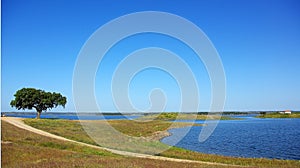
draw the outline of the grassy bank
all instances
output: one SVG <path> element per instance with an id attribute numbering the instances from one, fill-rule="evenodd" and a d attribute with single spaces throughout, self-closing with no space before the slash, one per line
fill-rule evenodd
<path id="1" fill-rule="evenodd" d="M 147 122 L 139 122 L 132 120 L 109 120 L 109 126 L 113 127 L 117 132 L 108 128 L 105 120 L 101 120 L 95 121 L 82 121 L 81 123 L 78 121 L 45 119 L 40 122 L 41 120 L 30 119 L 26 119 L 25 123 L 30 125 L 36 128 L 44 130 L 51 133 L 81 142 L 92 144 L 114 149 L 127 151 L 139 153 L 156 154 L 160 151 L 163 151 L 169 148 L 169 146 L 159 142 L 159 139 L 169 135 L 167 131 L 168 128 L 173 128 L 177 127 L 190 126 L 194 124 L 190 123 L 176 123 L 156 120 Z M 118 134 L 119 131 L 122 134 Z M 91 135 L 93 139 L 90 138 Z"/>
<path id="2" fill-rule="evenodd" d="M 300 118 L 300 114 L 299 112 L 290 114 L 281 114 L 278 112 L 273 112 L 275 113 L 270 113 L 262 114 L 256 117 L 259 118 Z"/>
<path id="3" fill-rule="evenodd" d="M 159 155 L 167 157 L 186 159 L 213 162 L 232 164 L 239 165 L 247 166 L 266 167 L 300 167 L 300 162 L 298 161 L 275 160 L 265 159 L 239 158 L 228 157 L 215 155 L 204 154 L 191 151 L 179 148 L 173 147 L 165 151 L 159 154 Z M 86 133 L 82 128 L 78 121 L 58 120 L 44 120 L 26 119 L 25 122 L 30 125 L 37 128 L 68 138 L 87 143 L 96 144 Z M 165 121 L 143 122 L 135 122 L 132 125 L 129 121 L 121 120 L 117 120 L 108 122 L 117 129 L 132 135 L 139 136 L 147 136 L 158 131 L 164 130 L 170 123 Z M 97 121 L 99 125 L 102 121 Z"/>

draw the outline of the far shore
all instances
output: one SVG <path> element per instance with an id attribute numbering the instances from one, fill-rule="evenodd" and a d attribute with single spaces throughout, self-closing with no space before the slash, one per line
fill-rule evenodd
<path id="1" fill-rule="evenodd" d="M 300 118 L 300 112 L 293 112 L 290 114 L 286 114 L 278 112 L 272 112 L 274 113 L 270 113 L 262 114 L 258 115 L 257 118 Z"/>

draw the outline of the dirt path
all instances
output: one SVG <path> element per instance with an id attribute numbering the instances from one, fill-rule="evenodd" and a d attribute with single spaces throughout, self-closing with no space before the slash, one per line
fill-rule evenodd
<path id="1" fill-rule="evenodd" d="M 210 162 L 198 161 L 183 159 L 169 158 L 160 156 L 156 156 L 144 154 L 116 150 L 103 147 L 101 147 L 80 142 L 72 140 L 59 136 L 40 130 L 32 127 L 24 123 L 22 118 L 8 117 L 1 117 L 1 120 L 9 123 L 20 128 L 30 131 L 34 133 L 52 138 L 64 141 L 72 142 L 78 144 L 98 149 L 103 150 L 109 151 L 115 154 L 117 154 L 125 156 L 135 157 L 153 159 L 169 161 L 180 162 L 191 163 L 195 163 L 213 165 L 217 165 L 229 167 L 242 167 L 242 166 L 219 163 Z"/>

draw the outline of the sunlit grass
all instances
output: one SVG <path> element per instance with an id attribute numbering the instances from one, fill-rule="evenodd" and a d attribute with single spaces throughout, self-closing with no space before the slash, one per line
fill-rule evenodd
<path id="1" fill-rule="evenodd" d="M 174 128 L 186 126 L 191 126 L 195 124 L 189 123 L 177 123 L 164 121 L 158 120 L 149 121 L 145 122 L 141 122 L 132 120 L 111 120 L 107 122 L 116 129 L 127 135 L 135 136 L 138 137 L 145 136 L 149 136 L 153 135 L 153 133 L 160 131 L 166 131 L 171 128 Z M 197 124 L 195 125 L 201 126 L 201 124 Z"/>
<path id="2" fill-rule="evenodd" d="M 31 119 L 25 119 L 24 122 L 29 125 L 38 129 L 40 129 L 51 133 L 57 135 L 65 137 L 69 139 L 94 145 L 97 145 L 87 134 L 84 130 L 80 123 L 81 122 L 69 120 L 63 120 L 45 119 L 41 120 Z"/>
<path id="3" fill-rule="evenodd" d="M 175 123 L 163 121 L 153 120 L 155 121 L 142 122 L 131 120 L 112 120 L 108 121 L 109 125 L 113 127 L 117 131 L 113 131 L 108 128 L 106 121 L 101 120 L 97 121 L 82 121 L 82 126 L 79 121 L 59 120 L 46 119 L 42 120 L 31 119 L 27 119 L 23 121 L 29 125 L 44 130 L 48 132 L 74 140 L 82 142 L 109 148 L 134 152 L 140 153 L 155 154 L 161 151 L 168 149 L 169 147 L 168 145 L 161 143 L 158 140 L 167 135 L 168 135 L 167 129 L 172 128 L 185 126 L 189 126 L 194 125 L 191 123 Z M 117 133 L 120 132 L 121 134 Z"/>

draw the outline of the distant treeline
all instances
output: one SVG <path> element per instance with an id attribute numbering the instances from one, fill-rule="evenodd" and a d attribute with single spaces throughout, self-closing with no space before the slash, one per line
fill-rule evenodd
<path id="1" fill-rule="evenodd" d="M 47 112 L 43 114 L 47 114 L 49 115 L 53 114 L 74 115 L 146 115 L 160 114 L 160 112 L 122 112 L 124 113 L 118 112 L 77 112 L 79 113 L 73 112 Z M 278 112 L 280 111 L 246 111 L 248 112 L 240 111 L 242 112 L 236 111 L 226 111 L 221 113 L 223 114 L 221 115 L 238 115 L 257 114 L 262 114 Z M 180 113 L 189 114 L 207 115 L 210 114 L 219 114 L 222 112 L 182 112 Z M 10 114 L 29 115 L 34 115 L 37 113 L 35 112 L 0 112 L 3 114 Z M 292 113 L 300 113 L 300 111 L 292 111 Z M 162 112 L 165 113 L 179 113 L 177 112 Z"/>

